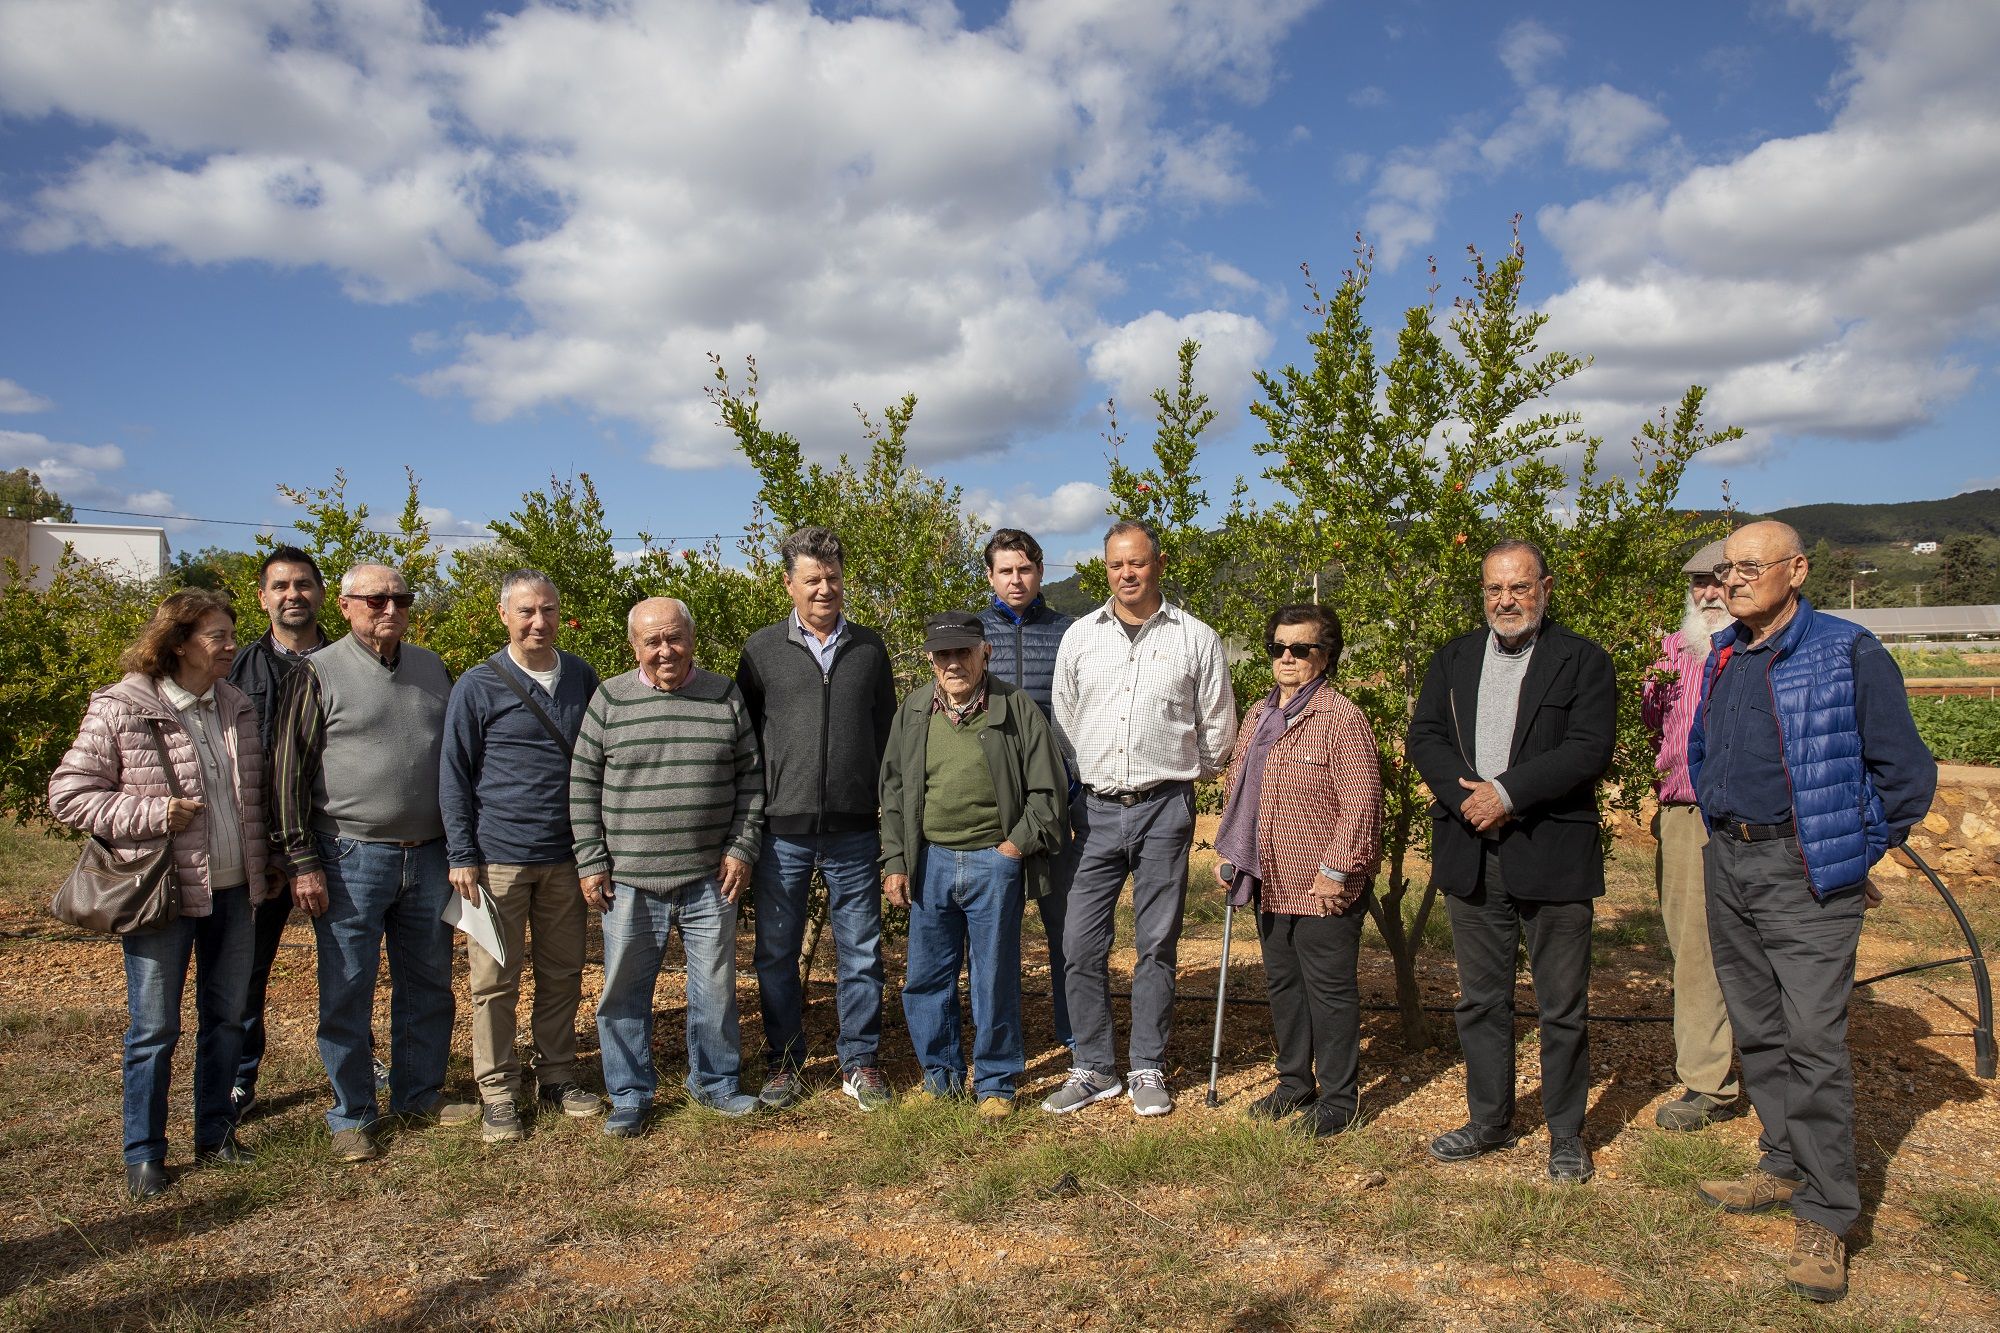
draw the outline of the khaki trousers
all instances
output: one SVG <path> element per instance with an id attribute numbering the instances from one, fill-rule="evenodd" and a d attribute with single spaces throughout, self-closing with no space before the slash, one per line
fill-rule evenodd
<path id="1" fill-rule="evenodd" d="M 532 1014 L 533 1067 L 541 1088 L 573 1081 L 576 1056 L 576 1016 L 579 1009 L 588 917 L 574 861 L 528 865 L 486 865 L 486 885 L 498 912 L 510 962 L 503 969 L 482 947 L 467 941 L 471 985 L 474 1075 L 484 1102 L 515 1100 L 520 1093 L 521 1067 L 516 1042 L 520 981 L 530 930 L 533 938 L 534 1000 Z"/>
<path id="2" fill-rule="evenodd" d="M 1693 805 L 1661 805 L 1653 828 L 1658 839 L 1657 870 L 1660 908 L 1672 956 L 1677 1077 L 1688 1090 L 1726 1101 L 1736 1097 L 1740 1086 L 1731 1076 L 1732 1032 L 1713 961 L 1709 934 L 1703 853 L 1709 837 L 1699 809 Z"/>

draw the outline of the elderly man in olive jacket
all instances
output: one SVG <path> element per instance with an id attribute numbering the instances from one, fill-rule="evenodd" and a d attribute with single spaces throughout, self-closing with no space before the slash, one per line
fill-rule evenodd
<path id="1" fill-rule="evenodd" d="M 1020 932 L 1025 898 L 1048 892 L 1050 856 L 1064 845 L 1065 770 L 1053 729 L 1030 695 L 987 673 L 990 650 L 980 617 L 966 612 L 929 616 L 925 646 L 936 680 L 912 693 L 894 717 L 881 775 L 882 865 L 887 898 L 910 911 L 907 972 L 901 1000 L 929 1096 L 964 1096 L 967 1069 L 960 1043 L 958 976 L 968 961 L 974 1024 L 974 1087 L 980 1115 L 997 1119 L 1010 1113 L 1024 1060 L 1020 986 Z"/>

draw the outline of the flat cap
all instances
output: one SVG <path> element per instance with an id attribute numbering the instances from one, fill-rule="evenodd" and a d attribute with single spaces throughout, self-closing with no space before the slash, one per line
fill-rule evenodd
<path id="1" fill-rule="evenodd" d="M 1723 562 L 1725 540 L 1718 539 L 1697 551 L 1683 566 L 1683 572 L 1691 576 L 1699 574 L 1712 574 L 1715 567 Z"/>

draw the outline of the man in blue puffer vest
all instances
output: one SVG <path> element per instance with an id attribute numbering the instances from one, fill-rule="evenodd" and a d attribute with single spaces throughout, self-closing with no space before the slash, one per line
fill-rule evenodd
<path id="1" fill-rule="evenodd" d="M 1798 593 L 1809 571 L 1799 535 L 1784 523 L 1759 521 L 1732 534 L 1717 568 L 1735 624 L 1714 636 L 1705 674 L 1709 692 L 1689 734 L 1689 769 L 1711 836 L 1703 857 L 1714 963 L 1742 1061 L 1742 1081 L 1762 1124 L 1760 1165 L 1740 1180 L 1702 1182 L 1703 1199 L 1731 1213 L 1754 1213 L 1789 1204 L 1796 1222 L 1787 1285 L 1812 1301 L 1838 1301 L 1847 1290 L 1845 1234 L 1859 1217 L 1860 1200 L 1853 1141 L 1854 1095 L 1845 1028 L 1863 912 L 1877 897 L 1868 870 L 1926 814 L 1936 788 L 1936 764 L 1915 730 L 1899 668 L 1877 639 L 1853 623 L 1817 611 Z"/>
<path id="2" fill-rule="evenodd" d="M 991 653 L 988 672 L 1026 692 L 1051 721 L 1053 675 L 1060 641 L 1074 618 L 1051 609 L 1042 599 L 1043 551 L 1036 539 L 1025 531 L 1005 527 L 994 531 L 983 551 L 993 597 L 980 614 Z M 1075 849 L 1065 824 L 1061 847 L 1049 857 L 1049 890 L 1036 901 L 1047 942 L 1055 1035 L 1065 1047 L 1073 1045 L 1065 989 L 1067 971 L 1062 942 L 1068 894 L 1076 863 Z M 1075 794 L 1074 781 L 1065 801 Z"/>

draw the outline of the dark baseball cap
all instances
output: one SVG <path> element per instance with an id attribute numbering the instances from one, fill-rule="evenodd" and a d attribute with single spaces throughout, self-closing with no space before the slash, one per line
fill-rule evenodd
<path id="1" fill-rule="evenodd" d="M 944 612 L 926 617 L 926 636 L 922 648 L 927 652 L 961 649 L 976 646 L 986 641 L 983 624 L 979 616 L 968 612 Z"/>

